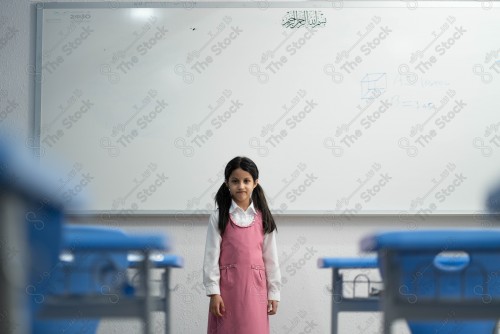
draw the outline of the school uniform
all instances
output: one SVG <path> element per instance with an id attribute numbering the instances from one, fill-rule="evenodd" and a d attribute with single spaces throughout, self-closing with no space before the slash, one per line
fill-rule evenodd
<path id="1" fill-rule="evenodd" d="M 269 234 L 264 234 L 261 212 L 255 209 L 252 202 L 245 212 L 233 200 L 230 210 L 230 217 L 223 236 L 221 236 L 218 227 L 218 209 L 211 215 L 208 227 L 204 263 L 204 284 L 207 295 L 220 294 L 223 300 L 226 312 L 223 317 L 217 317 L 209 313 L 207 334 L 264 334 L 269 333 L 269 323 L 267 311 L 267 300 L 280 300 L 280 292 L 281 276 L 279 266 L 276 243 L 276 230 Z"/>

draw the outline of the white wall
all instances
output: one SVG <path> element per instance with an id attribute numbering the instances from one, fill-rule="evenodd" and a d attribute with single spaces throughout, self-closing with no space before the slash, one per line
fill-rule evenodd
<path id="1" fill-rule="evenodd" d="M 396 216 L 316 217 L 302 217 L 278 216 L 277 221 L 279 230 L 278 244 L 282 265 L 282 274 L 286 280 L 282 292 L 282 298 L 277 315 L 271 318 L 272 333 L 301 333 L 306 331 L 308 324 L 314 326 L 310 333 L 328 333 L 330 328 L 330 298 L 328 291 L 331 276 L 329 271 L 317 269 L 316 258 L 322 256 L 345 256 L 358 254 L 358 242 L 361 237 L 372 231 L 386 228 L 411 229 L 446 226 L 451 227 L 483 227 L 487 224 L 471 216 L 425 216 L 402 219 Z M 173 236 L 175 253 L 182 255 L 186 264 L 185 268 L 172 271 L 172 333 L 206 333 L 208 298 L 203 295 L 201 274 L 207 217 L 187 217 L 181 220 L 167 217 L 140 217 L 136 216 L 104 220 L 100 218 L 85 218 L 83 222 L 120 226 L 130 231 L 151 232 Z M 34 64 L 34 12 L 28 0 L 1 0 L 0 5 L 0 110 L 2 114 L 0 125 L 16 129 L 15 135 L 25 141 L 30 149 L 34 112 L 34 80 L 32 68 Z M 376 314 L 351 315 L 341 317 L 341 333 L 380 333 L 380 317 Z M 107 320 L 102 322 L 99 333 L 113 333 L 128 334 L 139 332 L 140 323 L 136 321 Z M 403 324 L 398 326 L 397 333 L 409 333 Z M 155 327 L 163 321 L 159 315 L 155 320 Z"/>

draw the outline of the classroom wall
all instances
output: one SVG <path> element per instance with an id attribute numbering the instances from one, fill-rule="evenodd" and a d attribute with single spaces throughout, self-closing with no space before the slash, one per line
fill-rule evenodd
<path id="1" fill-rule="evenodd" d="M 474 216 L 422 215 L 410 217 L 386 216 L 302 216 L 277 216 L 278 229 L 278 244 L 283 280 L 282 300 L 277 315 L 271 318 L 272 333 L 327 333 L 330 328 L 330 271 L 317 269 L 316 258 L 323 256 L 349 256 L 358 255 L 358 243 L 361 237 L 373 231 L 383 229 L 417 229 L 443 227 L 490 227 L 491 223 Z M 184 256 L 186 267 L 172 272 L 172 333 L 205 333 L 206 329 L 208 298 L 204 296 L 201 269 L 208 216 L 196 216 L 179 218 L 156 216 L 130 216 L 126 217 L 99 217 L 71 218 L 71 222 L 119 226 L 131 231 L 167 234 L 173 238 L 175 253 Z M 26 143 L 26 149 L 33 150 L 34 86 L 33 68 L 34 64 L 34 12 L 28 0 L 1 0 L 0 8 L 0 126 L 15 129 L 14 135 Z M 380 316 L 376 314 L 350 315 L 341 316 L 341 333 L 380 333 Z M 140 325 L 138 321 L 113 320 L 102 321 L 99 333 L 115 333 L 126 334 L 139 333 Z M 155 319 L 154 328 L 161 328 L 162 318 L 159 314 Z M 404 324 L 399 324 L 396 333 L 409 333 Z"/>

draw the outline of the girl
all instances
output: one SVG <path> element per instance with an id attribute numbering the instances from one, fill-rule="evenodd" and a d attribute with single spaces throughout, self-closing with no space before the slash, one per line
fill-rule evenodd
<path id="1" fill-rule="evenodd" d="M 225 179 L 214 198 L 218 208 L 210 217 L 207 234 L 204 263 L 204 284 L 207 294 L 210 298 L 208 329 L 208 334 L 266 334 L 270 333 L 268 315 L 276 314 L 280 295 L 280 285 L 281 279 L 276 244 L 276 225 L 267 204 L 262 187 L 259 184 L 257 167 L 253 161 L 245 157 L 236 157 L 227 164 L 224 175 Z"/>

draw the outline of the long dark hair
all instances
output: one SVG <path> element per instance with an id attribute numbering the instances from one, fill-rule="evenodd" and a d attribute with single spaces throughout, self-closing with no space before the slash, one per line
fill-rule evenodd
<path id="1" fill-rule="evenodd" d="M 277 229 L 275 222 L 267 203 L 264 192 L 259 183 L 252 191 L 252 201 L 256 210 L 260 211 L 262 215 L 263 227 L 265 233 L 270 233 Z M 218 226 L 222 236 L 229 221 L 229 212 L 231 205 L 231 195 L 225 181 L 218 190 L 215 196 L 215 201 L 218 207 L 219 217 Z M 224 178 L 227 183 L 231 174 L 234 170 L 240 168 L 251 175 L 254 182 L 259 178 L 259 172 L 257 166 L 252 160 L 246 157 L 241 157 L 239 156 L 234 158 L 226 165 L 224 173 Z"/>

